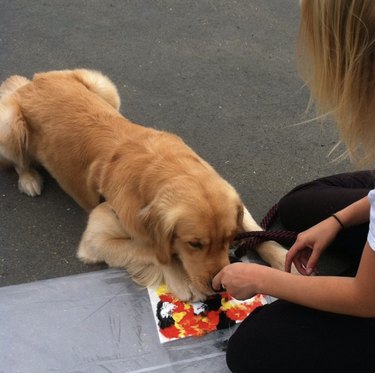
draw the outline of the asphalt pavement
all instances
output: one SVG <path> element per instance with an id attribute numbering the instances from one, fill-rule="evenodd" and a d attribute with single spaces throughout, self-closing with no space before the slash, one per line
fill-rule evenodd
<path id="1" fill-rule="evenodd" d="M 173 132 L 179 135 L 236 187 L 251 212 L 258 221 L 281 196 L 298 184 L 322 176 L 354 169 L 347 161 L 337 163 L 327 155 L 337 141 L 335 127 L 315 122 L 295 125 L 314 116 L 305 112 L 308 100 L 308 93 L 297 73 L 295 59 L 295 48 L 299 19 L 298 0 L 182 0 L 178 1 L 142 0 L 52 0 L 48 1 L 0 0 L 0 81 L 16 73 L 30 78 L 36 72 L 80 67 L 101 70 L 117 84 L 122 101 L 121 112 L 134 122 Z M 79 262 L 74 255 L 88 216 L 64 193 L 46 173 L 44 191 L 40 197 L 30 199 L 17 190 L 17 177 L 14 171 L 0 171 L 0 286 L 23 283 L 101 269 L 101 266 L 88 266 Z"/>

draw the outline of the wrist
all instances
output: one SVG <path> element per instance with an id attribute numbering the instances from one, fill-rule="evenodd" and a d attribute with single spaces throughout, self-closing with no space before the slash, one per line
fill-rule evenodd
<path id="1" fill-rule="evenodd" d="M 340 230 L 344 230 L 346 228 L 342 220 L 343 219 L 339 217 L 337 213 L 335 213 L 330 215 L 330 218 L 334 219 L 336 221 L 340 228 Z"/>
<path id="2" fill-rule="evenodd" d="M 250 264 L 253 266 L 252 271 L 252 276 L 255 280 L 254 286 L 255 288 L 255 292 L 258 294 L 262 294 L 266 292 L 266 286 L 265 281 L 267 277 L 266 272 L 271 268 L 266 266 L 258 264 Z"/>

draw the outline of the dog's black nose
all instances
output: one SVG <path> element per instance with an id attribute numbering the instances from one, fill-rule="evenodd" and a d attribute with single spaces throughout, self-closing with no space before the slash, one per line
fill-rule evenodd
<path id="1" fill-rule="evenodd" d="M 234 263 L 238 262 L 242 262 L 241 259 L 234 255 L 235 254 L 230 254 L 229 256 L 229 260 L 231 264 Z"/>
<path id="2" fill-rule="evenodd" d="M 220 293 L 226 291 L 226 290 L 223 286 L 222 284 L 221 284 L 219 289 L 215 289 L 212 287 L 212 283 L 210 286 L 212 290 L 216 293 Z"/>
<path id="3" fill-rule="evenodd" d="M 221 284 L 220 289 L 219 288 L 218 292 L 222 292 L 226 291 L 226 288 L 222 285 L 224 284 Z"/>

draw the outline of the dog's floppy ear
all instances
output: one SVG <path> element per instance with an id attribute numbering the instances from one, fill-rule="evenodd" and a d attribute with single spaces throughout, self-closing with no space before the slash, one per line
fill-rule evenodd
<path id="1" fill-rule="evenodd" d="M 176 222 L 176 210 L 162 202 L 157 198 L 139 212 L 139 216 L 146 230 L 150 235 L 154 243 L 158 261 L 162 264 L 169 264 L 171 260 L 172 254 L 173 235 Z"/>

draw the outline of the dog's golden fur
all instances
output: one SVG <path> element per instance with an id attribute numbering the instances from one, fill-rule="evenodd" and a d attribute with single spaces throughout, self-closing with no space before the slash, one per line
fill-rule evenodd
<path id="1" fill-rule="evenodd" d="M 13 165 L 19 175 L 19 190 L 31 196 L 40 195 L 43 181 L 32 165 L 35 161 L 44 166 L 69 195 L 90 214 L 78 251 L 78 257 L 86 263 L 105 262 L 111 266 L 125 268 L 136 282 L 146 287 L 164 281 L 175 295 L 185 300 L 199 300 L 212 293 L 211 278 L 224 266 L 228 264 L 228 248 L 235 234 L 242 230 L 261 230 L 243 205 L 234 188 L 221 178 L 216 171 L 177 136 L 132 123 L 119 113 L 120 100 L 115 85 L 99 72 L 81 69 L 36 74 L 31 81 L 19 76 L 12 76 L 0 86 L 0 160 L 3 165 Z M 286 251 L 273 242 L 260 245 L 257 252 L 274 267 L 282 267 Z M 104 196 L 106 202 L 99 204 L 100 196 Z"/>

